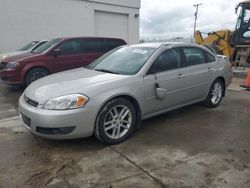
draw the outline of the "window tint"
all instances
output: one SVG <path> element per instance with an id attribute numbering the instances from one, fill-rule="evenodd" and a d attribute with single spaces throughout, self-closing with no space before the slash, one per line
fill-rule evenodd
<path id="1" fill-rule="evenodd" d="M 211 54 L 207 52 L 205 52 L 206 56 L 206 61 L 207 63 L 211 63 L 216 61 L 215 57 Z"/>
<path id="2" fill-rule="evenodd" d="M 125 45 L 126 44 L 122 41 L 120 40 L 110 39 L 112 40 L 107 40 L 108 45 L 109 49 L 110 50 L 111 50 L 119 46 Z"/>
<path id="3" fill-rule="evenodd" d="M 64 42 L 57 48 L 60 49 L 61 53 L 61 55 L 65 55 L 76 54 L 81 53 L 80 43 L 79 40 L 69 40 Z"/>
<path id="4" fill-rule="evenodd" d="M 148 74 L 156 73 L 171 70 L 176 69 L 180 67 L 181 62 L 181 58 L 180 53 L 178 49 L 171 49 L 162 53 L 157 59 L 152 66 Z"/>
<path id="5" fill-rule="evenodd" d="M 86 39 L 81 41 L 81 46 L 84 53 L 90 53 L 107 52 L 108 50 L 108 49 L 104 39 Z"/>
<path id="6" fill-rule="evenodd" d="M 34 50 L 38 48 L 47 42 L 48 41 L 45 41 L 41 42 L 34 47 L 33 50 Z"/>
<path id="7" fill-rule="evenodd" d="M 32 53 L 36 53 L 39 54 L 43 53 L 49 49 L 53 47 L 61 41 L 63 39 L 58 38 L 57 39 L 53 39 L 48 42 L 47 42 L 39 47 L 33 50 L 32 49 Z"/>
<path id="8" fill-rule="evenodd" d="M 32 42 L 26 45 L 19 49 L 19 51 L 24 51 L 29 50 L 39 42 L 37 41 L 32 41 Z"/>
<path id="9" fill-rule="evenodd" d="M 190 66 L 202 64 L 206 63 L 206 61 L 203 51 L 201 49 L 193 47 L 189 47 L 187 48 L 183 48 L 184 53 L 187 65 L 188 66 Z"/>

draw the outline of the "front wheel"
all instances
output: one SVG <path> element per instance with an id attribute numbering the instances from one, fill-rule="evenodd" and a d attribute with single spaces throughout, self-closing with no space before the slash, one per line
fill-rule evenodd
<path id="1" fill-rule="evenodd" d="M 96 121 L 95 134 L 96 137 L 101 141 L 107 144 L 117 144 L 124 141 L 125 140 L 131 135 L 135 128 L 136 120 L 136 112 L 134 107 L 132 103 L 129 101 L 125 99 L 121 98 L 117 98 L 110 101 L 104 105 L 99 114 Z"/>
<path id="2" fill-rule="evenodd" d="M 218 106 L 220 104 L 223 97 L 224 90 L 225 90 L 223 82 L 219 79 L 218 79 L 214 81 L 211 87 L 208 95 L 205 101 L 205 105 L 210 108 L 214 108 Z"/>
<path id="3" fill-rule="evenodd" d="M 31 83 L 39 79 L 48 75 L 49 73 L 46 69 L 40 68 L 35 68 L 30 71 L 28 73 L 26 77 L 26 78 L 25 82 L 26 86 L 30 85 Z"/>

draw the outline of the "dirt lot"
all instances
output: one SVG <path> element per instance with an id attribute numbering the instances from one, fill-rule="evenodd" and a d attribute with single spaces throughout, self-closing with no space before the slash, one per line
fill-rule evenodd
<path id="1" fill-rule="evenodd" d="M 63 188 L 69 187 L 73 188 L 84 187 L 105 187 L 109 188 L 124 187 L 191 187 L 246 188 L 250 188 L 250 92 L 228 90 L 227 95 L 220 107 L 213 109 L 209 109 L 197 104 L 144 121 L 141 129 L 134 134 L 127 142 L 114 146 L 105 146 L 93 138 L 68 141 L 49 141 L 34 136 L 21 127 L 16 110 L 18 96 L 22 93 L 22 89 L 7 87 L 0 83 L 0 188 L 11 187 L 54 187 Z"/>

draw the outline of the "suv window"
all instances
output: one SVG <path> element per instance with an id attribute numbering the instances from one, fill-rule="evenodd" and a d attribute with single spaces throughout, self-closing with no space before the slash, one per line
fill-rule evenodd
<path id="1" fill-rule="evenodd" d="M 207 63 L 211 63 L 216 61 L 215 57 L 211 54 L 207 52 L 205 52 L 206 57 L 206 61 Z"/>
<path id="2" fill-rule="evenodd" d="M 125 44 L 122 40 L 110 39 L 108 40 L 107 41 L 109 49 L 110 50 L 111 50 L 119 46 L 125 45 Z"/>
<path id="3" fill-rule="evenodd" d="M 107 52 L 108 50 L 107 46 L 104 39 L 83 39 L 81 42 L 81 47 L 84 53 L 92 53 Z"/>
<path id="4" fill-rule="evenodd" d="M 32 50 L 34 50 L 38 48 L 47 42 L 48 41 L 45 41 L 41 42 L 35 46 Z"/>
<path id="5" fill-rule="evenodd" d="M 160 55 L 159 56 L 154 63 L 150 69 L 148 73 L 149 74 L 155 73 L 162 72 L 170 70 L 177 69 L 180 67 L 181 63 L 181 57 L 179 49 L 171 49 L 167 50 Z"/>
<path id="6" fill-rule="evenodd" d="M 43 45 L 42 45 L 39 47 L 31 51 L 33 53 L 41 54 L 45 52 L 51 48 L 59 43 L 62 39 L 58 38 L 54 39 L 53 39 L 48 42 L 47 42 Z"/>
<path id="7" fill-rule="evenodd" d="M 60 45 L 59 45 L 58 49 L 60 49 L 61 53 L 61 55 L 65 55 L 76 54 L 81 53 L 80 42 L 79 40 L 69 40 L 64 42 Z"/>
<path id="8" fill-rule="evenodd" d="M 206 63 L 206 59 L 202 49 L 193 47 L 185 47 L 187 48 L 183 48 L 184 54 L 186 61 L 187 66 L 192 66 Z"/>

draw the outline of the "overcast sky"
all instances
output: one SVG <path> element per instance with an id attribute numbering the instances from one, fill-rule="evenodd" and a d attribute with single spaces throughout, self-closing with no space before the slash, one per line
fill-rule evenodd
<path id="1" fill-rule="evenodd" d="M 236 22 L 235 7 L 239 0 L 177 0 L 141 0 L 142 5 L 141 10 L 141 38 L 150 37 L 160 36 L 172 38 L 173 37 L 189 37 L 193 34 L 194 16 L 195 9 L 192 4 L 200 3 L 204 4 L 199 8 L 199 13 L 198 17 L 197 28 L 198 29 L 204 32 L 214 31 L 220 29 L 226 28 L 233 29 Z"/>

